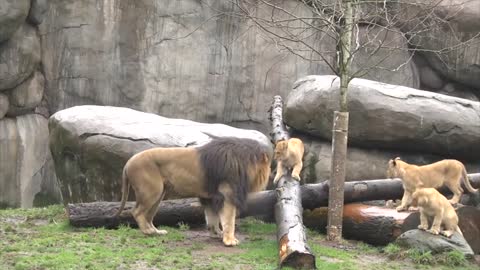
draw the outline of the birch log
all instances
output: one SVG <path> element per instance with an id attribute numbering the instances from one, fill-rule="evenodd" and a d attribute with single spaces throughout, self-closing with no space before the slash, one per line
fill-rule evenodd
<path id="1" fill-rule="evenodd" d="M 277 201 L 275 205 L 275 219 L 277 226 L 277 237 L 279 253 L 279 267 L 292 267 L 295 269 L 316 269 L 315 262 L 315 257 L 307 244 L 306 235 L 303 223 L 302 212 L 303 212 L 302 203 L 302 196 L 299 181 L 292 178 L 290 173 L 286 173 L 280 179 L 276 188 Z M 271 131 L 272 140 L 276 143 L 281 140 L 289 139 L 290 136 L 284 125 L 282 113 L 283 102 L 281 96 L 275 96 L 272 106 L 270 110 L 271 114 L 270 119 L 272 123 L 272 133 Z"/>

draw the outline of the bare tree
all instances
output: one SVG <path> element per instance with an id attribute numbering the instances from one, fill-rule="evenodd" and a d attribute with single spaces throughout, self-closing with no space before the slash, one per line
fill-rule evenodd
<path id="1" fill-rule="evenodd" d="M 343 201 L 348 134 L 348 85 L 354 77 L 370 77 L 378 71 L 397 71 L 410 65 L 413 56 L 417 53 L 436 55 L 439 61 L 450 70 L 449 59 L 475 42 L 479 42 L 480 30 L 465 37 L 456 36 L 456 26 L 460 20 L 458 16 L 474 0 L 301 0 L 230 0 L 238 12 L 230 15 L 248 18 L 278 47 L 313 63 L 322 63 L 340 78 L 340 91 L 339 110 L 333 113 L 331 180 L 329 184 L 329 210 L 327 232 L 327 238 L 334 241 L 341 239 L 342 229 Z M 446 31 L 456 39 L 442 46 L 425 47 L 425 40 L 432 40 L 431 32 Z M 402 53 L 408 57 L 392 60 L 393 55 Z"/>

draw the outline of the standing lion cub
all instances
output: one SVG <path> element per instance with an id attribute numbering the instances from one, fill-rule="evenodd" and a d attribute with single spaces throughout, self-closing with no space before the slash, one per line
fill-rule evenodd
<path id="1" fill-rule="evenodd" d="M 275 177 L 273 181 L 275 185 L 284 173 L 283 168 L 292 169 L 292 177 L 300 182 L 300 174 L 303 164 L 302 160 L 304 152 L 304 147 L 303 143 L 300 139 L 296 138 L 289 138 L 291 139 L 280 141 L 277 143 L 275 148 L 274 157 L 277 161 L 277 169 Z"/>
<path id="2" fill-rule="evenodd" d="M 412 206 L 418 206 L 420 211 L 420 224 L 418 228 L 436 235 L 439 233 L 447 237 L 451 237 L 455 231 L 456 231 L 463 235 L 458 225 L 458 217 L 453 207 L 447 199 L 434 188 L 419 188 L 412 195 Z M 432 227 L 429 230 L 428 221 L 428 217 L 433 217 Z M 445 230 L 441 230 L 442 226 Z"/>
<path id="3" fill-rule="evenodd" d="M 438 188 L 444 185 L 450 189 L 454 195 L 450 201 L 453 204 L 458 203 L 463 192 L 460 181 L 463 180 L 464 183 L 469 192 L 476 192 L 477 190 L 472 187 L 469 181 L 465 167 L 460 161 L 449 159 L 442 160 L 428 165 L 420 166 L 409 164 L 401 160 L 398 157 L 388 162 L 387 177 L 390 178 L 400 178 L 402 181 L 404 189 L 404 193 L 401 204 L 396 209 L 399 211 L 406 210 L 411 203 L 413 191 L 414 193 L 417 188 Z"/>

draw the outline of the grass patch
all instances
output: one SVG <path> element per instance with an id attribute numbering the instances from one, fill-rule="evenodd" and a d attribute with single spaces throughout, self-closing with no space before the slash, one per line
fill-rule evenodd
<path id="1" fill-rule="evenodd" d="M 443 253 L 437 254 L 432 254 L 431 251 L 423 251 L 416 249 L 405 249 L 393 243 L 386 246 L 383 251 L 389 258 L 397 260 L 404 259 L 410 260 L 417 265 L 421 265 L 430 266 L 434 265 L 439 267 L 443 267 L 446 269 L 450 268 L 455 267 L 455 269 L 474 269 L 479 267 L 477 266 L 473 266 L 465 257 L 461 252 L 455 250 Z M 457 268 L 462 267 L 464 268 Z"/>
<path id="2" fill-rule="evenodd" d="M 75 228 L 70 226 L 62 206 L 57 205 L 44 208 L 0 210 L 0 270 L 58 269 L 189 269 L 199 270 L 210 269 L 214 270 L 223 269 L 277 269 L 278 255 L 275 224 L 270 224 L 251 218 L 242 219 L 238 224 L 237 233 L 242 240 L 240 247 L 225 248 L 219 239 L 210 239 L 205 229 L 192 229 L 187 224 L 181 223 L 174 227 L 160 227 L 168 231 L 168 235 L 152 237 L 145 236 L 136 228 L 121 226 L 116 230 L 109 230 L 101 228 Z M 402 269 L 423 268 L 430 263 L 437 265 L 439 269 L 478 269 L 464 259 L 463 255 L 453 252 L 444 254 L 441 258 L 434 256 L 434 261 L 426 254 L 412 252 L 407 254 L 394 245 L 388 246 L 380 254 L 379 249 L 365 244 L 345 241 L 338 246 L 333 246 L 327 243 L 324 236 L 315 231 L 307 230 L 310 248 L 315 255 L 318 269 L 377 269 Z M 405 254 L 405 258 L 396 258 L 389 260 L 385 254 L 393 258 L 395 254 Z"/>

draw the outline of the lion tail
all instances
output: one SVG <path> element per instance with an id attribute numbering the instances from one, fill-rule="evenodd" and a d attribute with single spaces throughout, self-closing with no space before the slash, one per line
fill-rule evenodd
<path id="1" fill-rule="evenodd" d="M 477 190 L 479 189 L 474 189 L 471 184 L 465 168 L 464 165 L 462 171 L 462 176 L 464 184 L 469 192 L 472 193 L 479 191 Z"/>
<path id="2" fill-rule="evenodd" d="M 122 195 L 121 204 L 119 208 L 117 214 L 116 212 L 115 217 L 118 217 L 122 212 L 124 208 L 129 195 L 130 185 L 126 171 L 126 166 L 123 170 L 122 175 Z"/>

